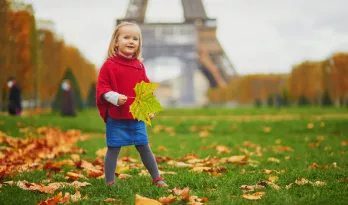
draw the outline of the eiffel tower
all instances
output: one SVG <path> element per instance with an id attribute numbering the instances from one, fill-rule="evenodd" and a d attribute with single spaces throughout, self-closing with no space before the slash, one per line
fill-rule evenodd
<path id="1" fill-rule="evenodd" d="M 123 21 L 128 21 L 137 22 L 142 31 L 143 41 L 143 56 L 145 60 L 144 64 L 149 61 L 162 57 L 170 57 L 179 59 L 183 63 L 182 74 L 179 102 L 183 105 L 193 105 L 197 104 L 196 99 L 196 94 L 193 80 L 194 74 L 197 70 L 201 71 L 209 83 L 209 87 L 214 88 L 225 87 L 234 76 L 237 76 L 237 72 L 222 48 L 216 36 L 216 32 L 217 26 L 216 19 L 210 18 L 206 15 L 205 9 L 202 0 L 181 0 L 184 13 L 184 22 L 172 23 L 146 23 L 145 19 L 148 0 L 129 0 L 129 2 L 125 17 L 121 19 L 117 19 L 117 25 Z"/>

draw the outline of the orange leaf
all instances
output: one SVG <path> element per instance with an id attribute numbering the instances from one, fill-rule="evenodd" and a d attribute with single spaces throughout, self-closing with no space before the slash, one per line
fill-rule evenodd
<path id="1" fill-rule="evenodd" d="M 141 196 L 137 194 L 136 193 L 135 204 L 136 205 L 162 205 L 162 203 L 160 203 L 160 202 L 153 199 L 148 198 Z"/>
<path id="2" fill-rule="evenodd" d="M 176 197 L 172 195 L 170 195 L 166 197 L 160 197 L 158 201 L 165 205 L 168 204 L 172 203 L 176 201 Z"/>
<path id="3" fill-rule="evenodd" d="M 98 177 L 103 175 L 103 172 L 99 170 L 93 169 L 91 169 L 87 171 L 89 177 Z"/>
<path id="4" fill-rule="evenodd" d="M 77 173 L 71 172 L 67 172 L 65 175 L 65 177 L 74 181 L 78 180 L 80 178 L 86 178 L 82 175 Z"/>
<path id="5" fill-rule="evenodd" d="M 231 152 L 231 149 L 223 145 L 218 145 L 217 147 L 216 145 L 216 149 L 218 153 L 218 154 L 227 153 Z"/>

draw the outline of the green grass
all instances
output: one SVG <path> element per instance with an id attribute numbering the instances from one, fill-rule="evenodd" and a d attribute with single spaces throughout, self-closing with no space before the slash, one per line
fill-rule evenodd
<path id="1" fill-rule="evenodd" d="M 340 142 L 348 140 L 348 108 L 332 108 L 328 109 L 316 108 L 259 109 L 243 108 L 238 109 L 216 108 L 206 109 L 171 109 L 159 114 L 153 121 L 153 127 L 148 127 L 149 138 L 154 155 L 169 157 L 176 160 L 190 153 L 195 153 L 200 159 L 208 156 L 221 158 L 236 155 L 245 155 L 237 148 L 244 147 L 243 142 L 250 141 L 261 146 L 263 156 L 249 156 L 251 160 L 259 161 L 259 166 L 226 164 L 221 164 L 229 170 L 220 176 L 212 176 L 205 173 L 191 173 L 189 168 L 176 168 L 164 163 L 159 164 L 162 171 L 175 171 L 178 175 L 164 175 L 171 188 L 178 187 L 183 188 L 188 187 L 192 190 L 191 194 L 200 197 L 207 197 L 211 205 L 233 204 L 347 204 L 348 198 L 348 146 L 342 146 Z M 79 129 L 85 132 L 95 133 L 95 137 L 88 140 L 79 142 L 78 146 L 88 151 L 82 158 L 94 159 L 96 150 L 105 147 L 105 140 L 101 137 L 105 130 L 104 123 L 100 118 L 96 110 L 88 110 L 80 113 L 76 118 L 64 118 L 56 113 L 37 116 L 19 117 L 0 116 L 0 131 L 15 137 L 23 137 L 16 123 L 21 122 L 22 127 L 58 126 L 64 130 L 73 129 Z M 129 170 L 132 178 L 124 180 L 118 180 L 114 186 L 106 187 L 103 179 L 87 179 L 93 185 L 80 188 L 82 195 L 88 194 L 88 199 L 70 204 L 104 204 L 103 200 L 110 197 L 122 200 L 123 204 L 134 204 L 136 194 L 157 200 L 160 196 L 168 196 L 167 192 L 152 185 L 150 177 L 138 176 L 138 170 Z M 53 195 L 27 191 L 14 186 L 3 185 L 0 194 L 0 204 L 34 204 Z M 287 170 L 282 174 L 271 174 L 279 176 L 279 180 L 275 183 L 283 188 L 278 190 L 267 187 L 263 190 L 267 193 L 260 200 L 252 201 L 242 198 L 241 185 L 254 185 L 262 180 L 266 180 L 270 176 L 263 173 L 263 169 L 276 170 Z M 23 173 L 12 178 L 7 176 L 3 181 L 12 180 L 25 180 L 38 183 L 46 178 L 47 171 L 39 171 Z M 289 190 L 284 187 L 299 178 L 305 178 L 311 181 L 324 181 L 328 185 L 320 187 L 315 187 L 307 184 L 302 186 L 294 184 Z M 213 126 L 208 137 L 199 137 L 199 131 L 191 131 L 191 126 Z M 127 156 L 140 159 L 134 147 L 121 150 L 120 157 Z M 272 147 L 276 145 L 288 146 L 293 148 L 293 152 L 274 153 Z M 321 166 L 331 165 L 335 162 L 339 168 L 313 169 L 307 167 L 314 162 Z M 220 154 L 212 147 L 215 145 L 224 145 L 231 148 L 231 152 Z M 159 125 L 175 129 L 175 135 L 164 131 L 156 133 L 154 128 Z M 57 181 L 66 181 L 60 171 L 54 178 Z M 61 191 L 75 193 L 71 187 L 57 190 L 55 194 Z M 280 164 L 267 161 L 270 156 L 280 160 Z M 320 147 L 309 147 L 308 144 L 317 142 L 321 140 Z M 259 117 L 265 115 L 277 116 L 277 120 Z M 311 130 L 306 127 L 308 123 L 315 125 Z M 271 132 L 265 132 L 264 127 L 271 127 Z M 163 146 L 168 150 L 160 151 L 159 146 Z M 187 204 L 184 202 L 176 202 L 172 204 Z M 256 150 L 252 148 L 246 149 L 251 152 Z M 288 119 L 289 115 L 298 117 Z M 284 159 L 289 156 L 289 160 Z"/>

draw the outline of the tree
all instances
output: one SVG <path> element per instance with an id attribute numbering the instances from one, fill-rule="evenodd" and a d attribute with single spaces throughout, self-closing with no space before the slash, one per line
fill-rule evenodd
<path id="1" fill-rule="evenodd" d="M 262 102 L 260 98 L 256 98 L 254 104 L 254 106 L 258 108 L 262 106 Z"/>
<path id="2" fill-rule="evenodd" d="M 92 83 L 90 87 L 89 93 L 87 99 L 87 106 L 90 107 L 96 107 L 96 83 Z"/>
<path id="3" fill-rule="evenodd" d="M 272 107 L 274 104 L 274 97 L 271 93 L 269 96 L 268 94 L 267 103 L 268 107 Z"/>
<path id="4" fill-rule="evenodd" d="M 287 89 L 285 88 L 284 87 L 281 98 L 282 106 L 289 106 L 290 102 L 289 104 L 289 93 Z"/>
<path id="5" fill-rule="evenodd" d="M 322 98 L 322 106 L 332 106 L 333 104 L 332 102 L 328 91 L 325 91 Z"/>
<path id="6" fill-rule="evenodd" d="M 307 96 L 301 95 L 298 100 L 298 105 L 301 106 L 307 106 L 311 104 L 310 101 L 305 97 Z"/>

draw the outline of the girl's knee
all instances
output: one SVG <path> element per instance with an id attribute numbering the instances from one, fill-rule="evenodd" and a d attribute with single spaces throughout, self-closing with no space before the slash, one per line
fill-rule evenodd
<path id="1" fill-rule="evenodd" d="M 152 152 L 148 144 L 146 145 L 136 145 L 136 147 L 137 151 L 141 154 L 142 153 Z"/>

